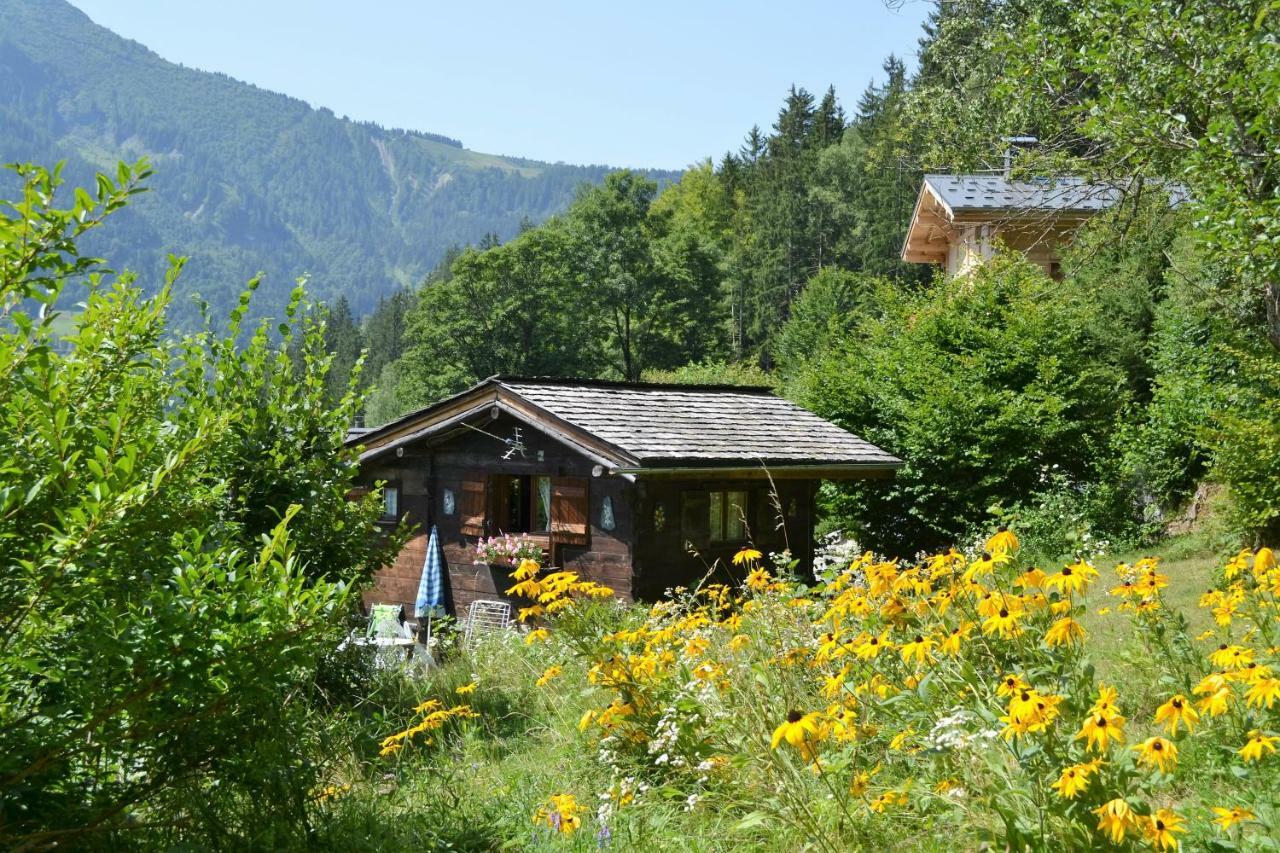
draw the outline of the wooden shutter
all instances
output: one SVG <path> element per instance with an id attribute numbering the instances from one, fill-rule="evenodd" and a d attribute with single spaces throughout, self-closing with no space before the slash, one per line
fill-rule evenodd
<path id="1" fill-rule="evenodd" d="M 551 534 L 554 541 L 564 544 L 586 545 L 589 541 L 589 517 L 588 480 L 584 478 L 552 478 L 551 519 Z"/>
<path id="2" fill-rule="evenodd" d="M 476 476 L 463 480 L 459 506 L 459 511 L 461 522 L 461 534 L 471 536 L 484 536 L 486 531 L 487 511 L 487 479 L 482 476 Z"/>

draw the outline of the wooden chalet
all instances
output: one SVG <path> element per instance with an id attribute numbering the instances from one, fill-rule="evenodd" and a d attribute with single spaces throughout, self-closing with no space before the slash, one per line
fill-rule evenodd
<path id="1" fill-rule="evenodd" d="M 380 571 L 367 601 L 405 604 L 411 614 L 431 526 L 438 528 L 448 565 L 446 592 L 451 613 L 462 614 L 473 600 L 503 598 L 511 566 L 477 563 L 477 539 L 502 533 L 527 534 L 542 547 L 549 565 L 567 568 L 613 588 L 622 599 L 654 599 L 672 586 L 697 581 L 718 559 L 722 567 L 748 541 L 766 553 L 789 547 L 807 569 L 812 559 L 815 491 L 821 479 L 888 477 L 902 463 L 890 454 L 763 388 L 671 385 L 495 376 L 460 394 L 372 430 L 353 431 L 347 443 L 359 447 L 362 482 L 369 486 L 383 480 L 388 525 L 407 517 L 418 530 L 393 565 Z"/>
<path id="2" fill-rule="evenodd" d="M 1074 176 L 1051 179 L 1013 180 L 1008 174 L 925 174 L 900 256 L 907 262 L 940 264 L 950 276 L 964 274 L 993 255 L 997 241 L 1018 251 L 1056 278 L 1060 277 L 1060 251 L 1086 219 L 1118 202 L 1123 192 L 1114 186 L 1088 183 Z"/>

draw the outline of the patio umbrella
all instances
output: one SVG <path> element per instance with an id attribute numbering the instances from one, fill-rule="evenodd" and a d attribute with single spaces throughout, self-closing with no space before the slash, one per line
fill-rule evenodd
<path id="1" fill-rule="evenodd" d="M 427 622 L 427 636 L 429 641 L 431 617 L 444 614 L 444 572 L 446 563 L 436 527 L 433 525 L 430 531 L 423 568 L 415 603 L 415 617 L 421 620 L 425 614 Z"/>

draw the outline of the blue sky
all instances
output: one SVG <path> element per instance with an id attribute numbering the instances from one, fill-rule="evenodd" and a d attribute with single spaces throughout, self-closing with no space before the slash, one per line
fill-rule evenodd
<path id="1" fill-rule="evenodd" d="M 219 0 L 215 3 L 166 0 L 71 0 L 98 23 L 147 46 L 168 60 L 227 74 L 360 120 L 450 135 L 474 150 L 573 163 L 675 168 L 734 149 L 753 122 L 768 127 L 792 82 L 819 93 L 832 83 L 849 110 L 891 51 L 913 64 L 921 23 L 931 4 L 909 0 L 896 10 L 882 0 L 793 0 L 789 3 L 652 0 L 648 2 L 438 3 L 407 0 Z"/>

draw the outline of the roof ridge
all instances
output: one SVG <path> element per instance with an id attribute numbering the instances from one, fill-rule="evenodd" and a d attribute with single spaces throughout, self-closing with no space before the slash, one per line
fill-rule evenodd
<path id="1" fill-rule="evenodd" d="M 615 388 L 629 390 L 662 390 L 704 392 L 729 392 L 778 396 L 775 390 L 769 386 L 747 385 L 737 385 L 725 383 L 669 383 L 645 381 L 634 381 L 587 378 L 496 374 L 483 381 L 494 381 L 504 384 L 531 384 L 554 385 L 569 387 L 586 387 Z"/>

